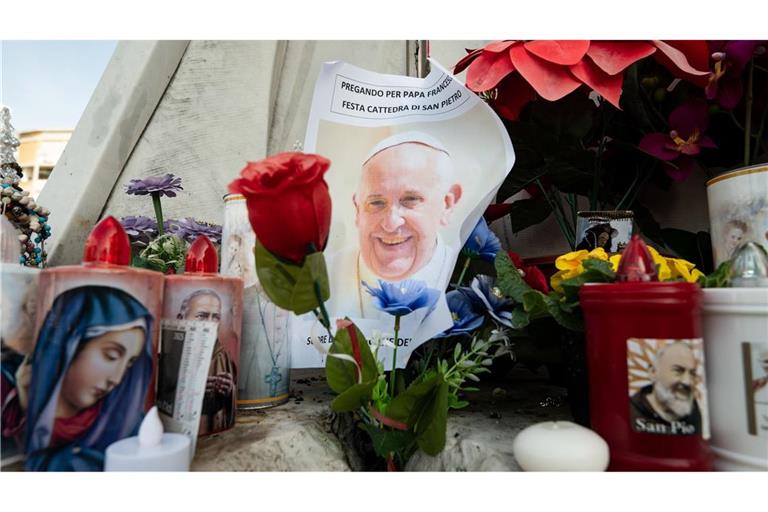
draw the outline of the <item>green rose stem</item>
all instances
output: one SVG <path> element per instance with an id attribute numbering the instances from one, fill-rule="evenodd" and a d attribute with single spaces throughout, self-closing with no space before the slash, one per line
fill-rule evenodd
<path id="1" fill-rule="evenodd" d="M 391 377 L 390 375 L 391 398 L 394 399 L 395 395 L 396 371 L 396 359 L 398 344 L 398 336 L 400 328 L 400 315 L 395 315 L 394 334 L 394 346 L 392 368 Z"/>
<path id="2" fill-rule="evenodd" d="M 457 288 L 461 286 L 462 285 L 463 279 L 467 271 L 471 261 L 471 257 L 468 256 L 465 261 L 457 283 Z"/>
<path id="3" fill-rule="evenodd" d="M 157 223 L 158 232 L 158 236 L 164 236 L 163 217 L 161 205 L 159 192 L 152 192 L 151 194 L 156 217 Z"/>
<path id="4" fill-rule="evenodd" d="M 313 288 L 317 301 L 319 305 L 319 312 L 318 309 L 312 310 L 320 322 L 326 329 L 329 336 L 329 341 L 334 339 L 330 329 L 330 319 L 327 312 L 326 308 L 325 308 L 320 289 L 320 285 L 317 280 L 313 280 Z"/>
<path id="5" fill-rule="evenodd" d="M 750 62 L 747 86 L 745 108 L 745 124 L 744 128 L 745 132 L 744 141 L 744 165 L 748 166 L 750 162 L 750 151 L 752 124 L 753 91 L 754 63 L 754 57 Z M 761 143 L 758 139 L 757 144 Z"/>

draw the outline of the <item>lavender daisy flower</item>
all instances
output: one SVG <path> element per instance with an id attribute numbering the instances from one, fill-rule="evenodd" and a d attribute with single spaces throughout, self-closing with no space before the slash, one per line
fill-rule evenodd
<path id="1" fill-rule="evenodd" d="M 168 222 L 167 230 L 175 234 L 186 241 L 192 243 L 196 240 L 198 236 L 205 235 L 214 243 L 221 244 L 222 234 L 222 226 L 203 222 L 199 222 L 190 217 L 185 218 Z"/>
<path id="2" fill-rule="evenodd" d="M 175 197 L 177 191 L 183 190 L 181 183 L 181 178 L 177 177 L 169 173 L 161 177 L 153 176 L 141 179 L 131 179 L 126 188 L 126 193 L 130 195 L 151 195 L 159 197 L 164 195 L 168 197 Z"/>
<path id="3" fill-rule="evenodd" d="M 153 238 L 158 234 L 156 222 L 151 218 L 144 216 L 127 216 L 121 218 L 120 221 L 124 228 L 132 244 L 138 247 L 146 247 Z"/>

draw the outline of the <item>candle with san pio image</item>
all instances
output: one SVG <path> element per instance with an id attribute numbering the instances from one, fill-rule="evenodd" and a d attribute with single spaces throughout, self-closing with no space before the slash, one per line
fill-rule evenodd
<path id="1" fill-rule="evenodd" d="M 238 380 L 238 409 L 245 411 L 273 407 L 287 402 L 289 397 L 291 357 L 291 312 L 278 307 L 269 300 L 258 281 L 254 257 L 255 235 L 249 222 L 245 198 L 239 194 L 229 194 L 224 197 L 225 207 L 225 217 L 222 234 L 222 257 L 221 274 L 240 277 L 244 280 L 243 337 L 241 343 L 241 370 Z"/>
<path id="2" fill-rule="evenodd" d="M 193 322 L 212 322 L 215 327 L 216 340 L 213 345 L 202 399 L 198 435 L 202 436 L 227 430 L 235 425 L 238 375 L 240 368 L 240 345 L 243 303 L 243 281 L 238 277 L 228 277 L 218 274 L 218 255 L 215 247 L 206 236 L 200 235 L 191 246 L 186 255 L 184 275 L 166 275 L 163 315 L 164 324 L 160 365 L 160 378 L 158 388 L 158 405 L 162 413 L 176 420 L 181 420 L 180 413 L 186 408 L 180 404 L 184 397 L 178 393 L 194 393 L 186 388 L 184 372 L 193 372 L 184 344 L 187 337 L 166 336 L 166 321 Z M 190 335 L 194 327 L 194 323 L 190 328 Z"/>
<path id="3" fill-rule="evenodd" d="M 713 469 L 713 457 L 707 442 L 710 436 L 707 387 L 701 321 L 701 290 L 697 284 L 685 282 L 659 282 L 656 266 L 646 244 L 634 234 L 622 255 L 617 272 L 617 282 L 608 284 L 586 284 L 581 288 L 580 301 L 584 311 L 589 381 L 591 428 L 606 440 L 610 448 L 610 471 L 707 471 Z"/>

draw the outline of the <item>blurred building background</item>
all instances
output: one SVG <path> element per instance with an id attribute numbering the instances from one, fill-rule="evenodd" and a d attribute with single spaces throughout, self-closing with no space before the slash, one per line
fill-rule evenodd
<path id="1" fill-rule="evenodd" d="M 31 196 L 36 199 L 52 172 L 72 134 L 73 129 L 51 129 L 49 130 L 35 130 L 19 132 L 17 136 L 20 142 L 18 150 L 17 161 L 22 168 L 24 175 L 20 184 L 22 188 L 29 191 Z"/>

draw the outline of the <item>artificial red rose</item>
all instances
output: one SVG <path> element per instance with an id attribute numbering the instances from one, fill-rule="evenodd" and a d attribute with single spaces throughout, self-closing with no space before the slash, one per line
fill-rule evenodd
<path id="1" fill-rule="evenodd" d="M 536 266 L 531 265 L 529 266 L 525 265 L 521 257 L 516 253 L 512 251 L 508 251 L 508 255 L 517 269 L 521 271 L 524 282 L 529 285 L 532 289 L 537 290 L 545 294 L 549 293 L 549 286 L 546 278 L 541 270 Z"/>
<path id="2" fill-rule="evenodd" d="M 239 178 L 230 183 L 229 192 L 242 194 L 246 200 L 250 223 L 258 239 L 265 248 L 277 256 L 298 264 L 302 263 L 312 244 L 317 250 L 324 250 L 330 229 L 331 211 L 331 198 L 323 176 L 330 166 L 330 161 L 322 156 L 297 152 L 287 152 L 271 156 L 258 162 L 249 162 L 241 172 Z"/>

